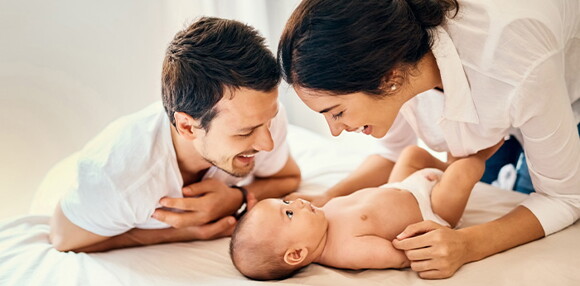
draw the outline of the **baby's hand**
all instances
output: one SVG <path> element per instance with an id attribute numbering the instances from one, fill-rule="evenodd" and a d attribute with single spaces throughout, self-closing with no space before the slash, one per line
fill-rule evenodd
<path id="1" fill-rule="evenodd" d="M 314 205 L 318 207 L 321 207 L 325 205 L 332 197 L 326 195 L 325 193 L 317 195 L 309 195 L 296 192 L 294 192 L 284 197 L 284 200 L 289 201 L 293 201 L 297 199 L 303 199 L 309 201 Z"/>

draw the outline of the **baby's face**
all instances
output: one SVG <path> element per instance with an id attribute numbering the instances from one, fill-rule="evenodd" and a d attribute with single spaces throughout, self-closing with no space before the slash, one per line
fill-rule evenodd
<path id="1" fill-rule="evenodd" d="M 315 248 L 325 235 L 328 226 L 328 222 L 322 209 L 316 207 L 312 205 L 307 201 L 299 199 L 294 201 L 286 201 L 278 199 L 266 199 L 257 203 L 252 210 L 254 218 L 257 223 L 253 225 L 261 228 L 260 232 L 265 233 L 265 232 L 274 234 L 278 237 L 277 242 L 286 247 L 294 247 L 297 245 Z"/>

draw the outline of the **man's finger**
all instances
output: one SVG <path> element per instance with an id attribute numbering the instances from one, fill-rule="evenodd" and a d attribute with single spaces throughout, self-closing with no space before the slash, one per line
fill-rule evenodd
<path id="1" fill-rule="evenodd" d="M 421 234 L 426 233 L 439 228 L 442 226 L 430 220 L 426 220 L 428 221 L 422 221 L 418 223 L 412 224 L 406 227 L 405 230 L 396 237 L 399 240 L 407 239 L 407 238 Z"/>
<path id="2" fill-rule="evenodd" d="M 160 209 L 156 209 L 153 214 L 152 217 L 159 221 L 163 222 L 172 226 L 175 228 L 181 228 L 191 226 L 198 226 L 207 223 L 199 214 L 198 212 L 189 212 L 181 213 L 173 212 L 168 210 Z"/>
<path id="3" fill-rule="evenodd" d="M 199 210 L 199 203 L 200 203 L 198 198 L 176 198 L 164 197 L 159 201 L 160 203 L 163 207 L 176 209 L 188 211 L 194 211 Z"/>
<path id="4" fill-rule="evenodd" d="M 254 194 L 250 192 L 248 192 L 246 198 L 247 206 L 246 206 L 248 210 L 252 209 L 257 202 L 257 200 Z"/>
<path id="5" fill-rule="evenodd" d="M 199 183 L 195 183 L 184 187 L 182 188 L 182 192 L 185 197 L 197 197 L 205 194 L 207 191 L 203 184 L 202 185 L 200 181 Z"/>
<path id="6" fill-rule="evenodd" d="M 197 239 L 206 240 L 231 235 L 232 232 L 236 223 L 236 219 L 232 216 L 228 216 L 222 218 L 214 223 L 210 223 L 196 227 L 196 231 L 198 236 Z"/>

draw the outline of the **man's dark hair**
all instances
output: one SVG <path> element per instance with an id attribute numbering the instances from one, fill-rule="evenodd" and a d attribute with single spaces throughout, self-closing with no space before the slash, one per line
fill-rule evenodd
<path id="1" fill-rule="evenodd" d="M 163 104 L 171 123 L 175 125 L 174 112 L 183 112 L 200 121 L 201 127 L 208 131 L 211 122 L 218 112 L 215 106 L 223 97 L 226 89 L 233 90 L 244 88 L 267 92 L 276 88 L 280 80 L 280 71 L 272 52 L 266 47 L 264 38 L 253 28 L 237 21 L 204 16 L 185 29 L 177 33 L 167 48 L 163 64 L 162 77 L 162 92 Z"/>

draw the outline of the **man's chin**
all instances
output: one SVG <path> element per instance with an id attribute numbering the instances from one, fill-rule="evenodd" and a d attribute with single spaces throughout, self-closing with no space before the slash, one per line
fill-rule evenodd
<path id="1" fill-rule="evenodd" d="M 252 172 L 254 165 L 255 164 L 251 164 L 251 166 L 244 167 L 240 167 L 236 168 L 237 167 L 224 168 L 220 166 L 215 166 L 218 168 L 232 176 L 237 177 L 244 177 L 248 175 Z"/>

